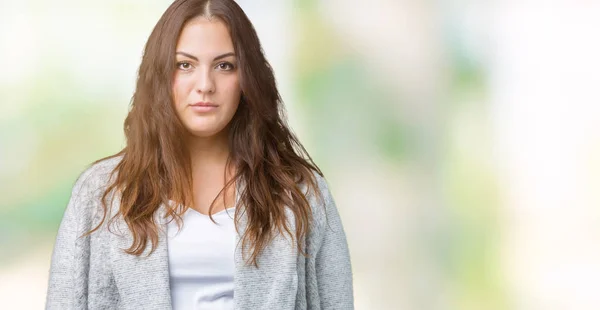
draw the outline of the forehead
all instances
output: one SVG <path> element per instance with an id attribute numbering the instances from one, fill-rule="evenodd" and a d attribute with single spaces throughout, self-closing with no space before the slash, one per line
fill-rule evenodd
<path id="1" fill-rule="evenodd" d="M 209 57 L 213 55 L 228 52 L 233 52 L 233 43 L 226 24 L 221 20 L 217 18 L 209 20 L 204 17 L 196 17 L 185 24 L 178 39 L 177 46 L 177 51 L 184 51 L 201 57 L 205 56 Z"/>

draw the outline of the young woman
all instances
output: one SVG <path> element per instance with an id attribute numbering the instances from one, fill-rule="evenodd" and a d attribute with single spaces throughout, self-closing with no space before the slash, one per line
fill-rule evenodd
<path id="1" fill-rule="evenodd" d="M 115 155 L 96 161 L 77 180 L 60 226 L 52 256 L 46 309 L 353 309 L 353 288 L 350 258 L 344 230 L 335 204 L 323 175 L 286 124 L 272 69 L 264 57 L 256 32 L 241 8 L 233 0 L 177 0 L 170 6 L 157 23 L 146 44 L 130 112 L 125 121 L 126 147 Z"/>

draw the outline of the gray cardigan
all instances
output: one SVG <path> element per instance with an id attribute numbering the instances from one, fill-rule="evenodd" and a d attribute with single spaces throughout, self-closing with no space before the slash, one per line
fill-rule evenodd
<path id="1" fill-rule="evenodd" d="M 108 182 L 109 174 L 121 158 L 117 157 L 96 164 L 85 170 L 74 185 L 71 197 L 60 225 L 52 255 L 45 309 L 147 309 L 171 309 L 166 230 L 166 220 L 162 219 L 166 208 L 163 204 L 156 213 L 156 219 L 161 229 L 158 246 L 150 256 L 150 242 L 142 256 L 130 255 L 124 252 L 132 243 L 132 237 L 124 221 L 120 218 L 111 229 L 117 234 L 109 232 L 104 223 L 101 229 L 83 238 L 77 237 L 96 226 L 102 217 L 100 198 Z M 288 309 L 353 309 L 353 283 L 350 258 L 345 233 L 334 201 L 324 178 L 317 175 L 318 184 L 325 200 L 324 209 L 311 194 L 308 198 L 313 210 L 314 221 L 304 241 L 309 258 L 301 255 L 285 235 L 276 235 L 258 259 L 259 268 L 243 264 L 241 246 L 237 246 L 234 258 L 235 263 L 234 286 L 234 310 L 253 309 L 283 310 Z M 239 224 L 241 234 L 243 234 L 246 220 L 242 214 Z M 295 221 L 291 218 L 290 222 L 293 234 Z M 117 198 L 112 213 L 119 208 Z M 294 217 L 288 209 L 288 217 Z"/>

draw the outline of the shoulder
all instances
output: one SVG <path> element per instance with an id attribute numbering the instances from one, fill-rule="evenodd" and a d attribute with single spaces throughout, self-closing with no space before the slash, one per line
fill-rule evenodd
<path id="1" fill-rule="evenodd" d="M 324 176 L 315 173 L 314 177 L 316 182 L 319 198 L 314 195 L 310 195 L 309 201 L 311 204 L 313 215 L 313 222 L 308 234 L 309 254 L 319 255 L 318 254 L 324 255 L 321 259 L 328 259 L 332 257 L 337 257 L 340 261 L 341 266 L 349 266 L 349 252 L 342 220 L 339 211 L 328 182 Z M 339 263 L 334 262 L 324 263 L 332 266 Z"/>
<path id="2" fill-rule="evenodd" d="M 74 185 L 58 232 L 62 235 L 72 233 L 80 234 L 91 229 L 92 222 L 102 209 L 101 204 L 101 200 L 113 170 L 117 165 L 121 159 L 120 157 L 111 157 L 97 161 L 92 164 L 82 172 L 81 172 Z"/>
<path id="3" fill-rule="evenodd" d="M 321 226 L 325 224 L 329 215 L 333 212 L 337 214 L 337 208 L 328 182 L 325 176 L 316 171 L 313 171 L 313 175 L 315 183 L 314 191 L 307 188 L 305 183 L 303 187 L 306 197 L 312 209 L 313 217 L 316 226 Z"/>
<path id="4" fill-rule="evenodd" d="M 105 158 L 95 162 L 86 168 L 78 177 L 73 187 L 72 195 L 80 198 L 86 198 L 86 196 L 95 196 L 102 193 L 100 192 L 106 188 L 115 168 L 121 160 L 123 156 L 119 155 L 114 157 Z"/>

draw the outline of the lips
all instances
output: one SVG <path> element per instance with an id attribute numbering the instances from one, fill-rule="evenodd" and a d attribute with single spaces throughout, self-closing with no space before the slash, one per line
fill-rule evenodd
<path id="1" fill-rule="evenodd" d="M 215 112 L 218 107 L 219 106 L 210 102 L 198 102 L 193 104 L 192 103 L 189 107 L 189 108 L 196 113 L 200 113 L 202 114 Z"/>
<path id="2" fill-rule="evenodd" d="M 218 107 L 218 105 L 208 102 L 196 102 L 198 103 L 191 104 L 191 106 L 198 107 Z"/>

